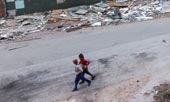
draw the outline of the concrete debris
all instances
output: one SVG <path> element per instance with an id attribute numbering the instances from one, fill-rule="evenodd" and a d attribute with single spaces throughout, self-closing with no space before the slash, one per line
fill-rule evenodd
<path id="1" fill-rule="evenodd" d="M 137 21 L 135 20 L 139 21 L 144 20 L 148 20 L 153 19 L 161 15 L 160 7 L 159 6 L 151 5 L 152 6 L 147 5 L 145 6 L 140 7 L 142 6 L 137 6 L 133 8 L 135 9 L 129 10 L 128 8 L 124 8 L 120 10 L 122 15 L 123 20 L 124 19 L 127 19 L 131 21 Z"/>
<path id="2" fill-rule="evenodd" d="M 4 24 L 6 21 L 4 20 L 0 20 L 0 26 Z"/>
<path id="3" fill-rule="evenodd" d="M 68 32 L 69 32 L 77 30 L 87 26 L 89 26 L 89 22 L 87 21 L 82 21 L 78 23 L 70 26 L 68 26 L 65 28 L 63 29 Z"/>
<path id="4" fill-rule="evenodd" d="M 66 30 L 66 28 L 72 28 L 73 26 L 74 30 L 83 27 L 81 26 L 76 26 L 75 27 L 75 22 L 70 22 L 72 19 L 72 21 L 76 21 L 77 23 L 82 21 L 88 21 L 88 26 L 94 26 L 92 27 L 103 26 L 113 24 L 118 25 L 116 24 L 127 23 L 134 21 L 138 21 L 149 20 L 153 19 L 157 17 L 160 17 L 162 13 L 161 12 L 162 7 L 158 4 L 154 2 L 144 2 L 140 0 L 136 0 L 132 2 L 130 2 L 127 0 L 119 0 L 115 2 L 111 1 L 106 3 L 101 2 L 93 5 L 87 6 L 81 6 L 70 8 L 66 10 L 63 11 L 67 12 L 67 16 L 62 18 L 59 18 L 55 17 L 56 23 L 60 24 L 56 27 L 58 28 L 57 31 L 61 30 L 62 31 L 69 31 L 71 30 Z M 130 3 L 130 7 L 129 5 L 126 5 Z M 63 20 L 66 19 L 68 20 Z M 72 29 L 71 31 L 73 31 Z M 69 27 L 68 26 L 69 24 Z"/>
<path id="5" fill-rule="evenodd" d="M 136 17 L 136 18 L 138 21 L 149 20 L 153 19 L 153 17 L 150 17 L 143 16 L 139 17 Z"/>
<path id="6" fill-rule="evenodd" d="M 88 11 L 89 10 L 86 10 L 80 9 L 76 11 L 75 14 L 85 15 Z"/>
<path id="7" fill-rule="evenodd" d="M 104 12 L 109 10 L 111 8 L 108 4 L 102 3 L 98 3 L 94 5 L 92 5 L 90 6 L 90 10 L 94 12 L 100 12 L 104 13 Z"/>
<path id="8" fill-rule="evenodd" d="M 116 0 L 116 2 L 125 2 L 129 0 L 127 0 Z"/>
<path id="9" fill-rule="evenodd" d="M 164 5 L 162 7 L 161 12 L 164 13 L 170 13 L 170 3 L 168 2 L 169 3 L 164 3 Z"/>
<path id="10" fill-rule="evenodd" d="M 100 2 L 102 3 L 98 3 L 94 5 L 97 7 L 105 8 L 109 8 L 111 7 L 107 4 Z"/>
<path id="11" fill-rule="evenodd" d="M 96 22 L 91 25 L 91 26 L 95 27 L 100 26 L 102 26 L 102 22 Z"/>
<path id="12" fill-rule="evenodd" d="M 28 34 L 35 32 L 37 32 L 43 29 L 47 21 L 46 19 L 45 21 L 45 16 L 44 16 L 41 14 L 38 16 L 34 14 L 32 15 L 28 15 L 18 16 L 13 19 L 10 19 L 0 20 L 1 24 L 0 29 L 1 35 L 0 33 L 0 38 L 1 40 L 4 39 L 10 40 L 19 39 L 23 37 Z"/>
<path id="13" fill-rule="evenodd" d="M 133 21 L 137 21 L 150 20 L 155 18 L 160 17 L 165 13 L 170 12 L 169 7 L 170 9 L 170 5 L 168 4 L 164 6 L 160 6 L 159 3 L 155 2 L 139 0 L 132 1 L 126 0 L 118 0 L 114 1 L 110 1 L 105 3 L 102 2 L 87 6 L 86 5 L 74 7 L 66 9 L 62 9 L 50 11 L 47 13 L 37 13 L 30 15 L 25 15 L 16 17 L 12 19 L 0 19 L 0 39 L 7 39 L 9 40 L 14 39 L 21 38 L 28 34 L 36 32 L 43 30 L 47 30 L 66 31 L 68 32 L 80 29 L 83 27 L 93 26 L 94 27 L 99 26 L 103 26 L 113 24 L 117 25 L 117 24 L 133 22 Z M 48 25 L 53 25 L 52 27 Z"/>

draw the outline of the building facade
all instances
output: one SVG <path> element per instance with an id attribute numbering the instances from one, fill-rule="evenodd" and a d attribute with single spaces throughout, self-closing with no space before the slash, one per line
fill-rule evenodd
<path id="1" fill-rule="evenodd" d="M 2 0 L 0 0 L 0 17 L 4 17 L 6 13 L 4 12 L 6 12 L 5 9 L 5 2 Z"/>
<path id="2" fill-rule="evenodd" d="M 87 5 L 95 3 L 100 1 L 102 0 L 3 0 L 5 1 L 1 0 L 0 1 L 0 6 L 1 4 L 0 8 L 1 18 L 3 15 L 4 17 L 6 13 L 8 17 L 9 16 L 13 16 L 18 15 L 28 14 L 36 12 L 40 12 L 47 11 L 55 9 L 62 9 L 76 6 L 83 5 Z M 3 12 L 1 11 L 5 11 L 5 13 Z"/>

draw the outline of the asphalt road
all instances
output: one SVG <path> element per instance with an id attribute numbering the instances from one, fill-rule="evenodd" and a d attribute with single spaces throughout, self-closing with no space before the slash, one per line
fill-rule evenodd
<path id="1" fill-rule="evenodd" d="M 34 40 L 30 41 L 5 43 L 0 44 L 0 93 L 0 101 L 5 102 L 113 102 L 133 102 L 125 99 L 132 97 L 130 96 L 122 94 L 125 92 L 131 95 L 142 89 L 142 85 L 146 84 L 153 75 L 163 69 L 168 69 L 170 57 L 169 55 L 170 25 L 169 27 L 170 19 L 165 17 L 164 19 L 160 19 L 142 22 L 127 24 L 116 26 L 112 26 L 93 28 L 81 29 L 81 30 L 69 33 L 63 33 L 47 32 L 54 34 L 46 35 L 40 35 L 41 39 Z M 79 87 L 83 90 L 73 94 L 71 91 L 73 87 L 73 81 L 75 76 L 73 70 L 72 59 L 77 58 L 79 53 L 82 53 L 91 61 L 90 70 L 97 75 L 97 79 L 93 82 L 91 87 L 87 88 L 86 84 Z M 140 84 L 133 84 L 139 79 Z M 165 70 L 165 72 L 169 72 L 169 70 Z M 123 89 L 127 87 L 127 90 Z M 116 89 L 119 85 L 120 87 Z"/>
<path id="2" fill-rule="evenodd" d="M 49 37 L 43 38 L 39 40 L 27 42 L 14 43 L 6 44 L 1 44 L 0 47 L 0 71 L 17 68 L 21 68 L 26 66 L 28 65 L 32 65 L 44 63 L 72 56 L 77 56 L 80 52 L 87 53 L 96 51 L 110 47 L 126 43 L 138 41 L 145 39 L 151 38 L 156 36 L 168 34 L 170 33 L 170 25 L 169 27 L 170 20 L 168 19 L 157 19 L 159 20 L 148 21 L 136 23 L 128 24 L 117 26 L 115 26 L 103 27 L 103 29 L 99 28 L 94 29 L 94 31 L 88 31 L 83 29 L 83 30 L 66 34 L 55 35 L 51 35 L 54 37 Z"/>

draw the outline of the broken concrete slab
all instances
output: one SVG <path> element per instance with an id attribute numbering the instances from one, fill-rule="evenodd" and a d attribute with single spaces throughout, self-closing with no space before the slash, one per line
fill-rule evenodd
<path id="1" fill-rule="evenodd" d="M 161 11 L 161 13 L 170 13 L 170 2 L 168 5 L 168 3 L 164 5 L 163 4 Z"/>
<path id="2" fill-rule="evenodd" d="M 116 2 L 125 2 L 129 0 L 127 0 L 116 0 Z"/>
<path id="3" fill-rule="evenodd" d="M 93 27 L 102 26 L 102 22 L 96 22 L 90 25 Z"/>
<path id="4" fill-rule="evenodd" d="M 108 4 L 100 2 L 100 3 L 95 4 L 95 6 L 103 8 L 110 8 L 110 6 Z"/>
<path id="5" fill-rule="evenodd" d="M 5 24 L 6 20 L 0 20 L 0 26 L 4 24 Z"/>
<path id="6" fill-rule="evenodd" d="M 81 5 L 81 6 L 72 7 L 67 9 L 68 12 L 74 12 L 80 9 L 87 10 L 89 9 L 89 6 L 85 5 Z"/>
<path id="7" fill-rule="evenodd" d="M 135 18 L 139 21 L 148 20 L 152 20 L 154 18 L 152 17 L 146 17 L 142 16 L 144 17 L 140 16 L 142 17 L 137 17 Z"/>
<path id="8" fill-rule="evenodd" d="M 75 12 L 73 13 L 77 14 L 84 15 L 88 12 L 88 10 L 80 9 Z"/>

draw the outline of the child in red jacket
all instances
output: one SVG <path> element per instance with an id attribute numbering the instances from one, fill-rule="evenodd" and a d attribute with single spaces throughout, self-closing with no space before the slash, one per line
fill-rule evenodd
<path id="1" fill-rule="evenodd" d="M 85 59 L 83 54 L 81 52 L 79 55 L 80 62 L 78 63 L 82 65 L 83 73 L 84 75 L 85 73 L 91 76 L 92 80 L 94 80 L 95 76 L 96 75 L 92 75 L 88 70 L 88 65 L 91 63 L 89 61 Z M 83 79 L 81 83 L 80 81 L 80 84 L 84 83 Z"/>

